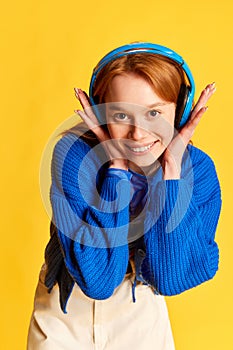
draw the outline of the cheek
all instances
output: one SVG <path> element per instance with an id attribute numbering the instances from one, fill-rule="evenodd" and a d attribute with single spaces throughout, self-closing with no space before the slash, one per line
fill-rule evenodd
<path id="1" fill-rule="evenodd" d="M 115 123 L 109 123 L 108 126 L 108 130 L 111 137 L 111 138 L 116 139 L 126 138 L 127 134 L 127 127 L 123 125 L 113 124 Z"/>
<path id="2" fill-rule="evenodd" d="M 167 116 L 163 118 L 162 118 L 160 127 L 160 131 L 163 138 L 169 141 L 170 140 L 172 139 L 174 132 L 174 127 L 175 113 L 175 109 L 173 109 L 167 113 Z"/>
<path id="3" fill-rule="evenodd" d="M 168 128 L 167 126 L 165 130 L 164 129 L 162 134 L 161 136 L 162 142 L 162 143 L 164 147 L 167 147 L 172 140 L 174 133 L 174 128 L 171 124 Z"/>
<path id="4" fill-rule="evenodd" d="M 111 137 L 112 138 L 116 138 L 117 133 L 118 135 L 118 131 L 117 129 L 113 124 L 109 123 L 108 126 L 108 130 Z"/>
<path id="5" fill-rule="evenodd" d="M 169 140 L 172 138 L 174 131 L 174 126 L 171 124 L 165 119 L 162 118 L 150 128 L 150 133 L 158 136 L 163 141 Z"/>

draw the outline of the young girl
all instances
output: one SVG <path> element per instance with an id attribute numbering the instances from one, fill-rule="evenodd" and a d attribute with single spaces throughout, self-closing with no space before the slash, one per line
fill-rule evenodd
<path id="1" fill-rule="evenodd" d="M 215 91 L 214 83 L 206 86 L 195 106 L 193 106 L 194 84 L 191 72 L 183 59 L 172 50 L 150 43 L 133 43 L 116 49 L 105 56 L 95 68 L 91 79 L 89 97 L 80 89 L 75 89 L 75 94 L 84 109 L 76 111 L 84 122 L 63 133 L 54 150 L 51 169 L 52 177 L 50 196 L 53 213 L 51 224 L 51 238 L 45 250 L 45 262 L 41 269 L 28 336 L 28 350 L 72 350 L 76 349 L 91 350 L 147 349 L 166 350 L 175 348 L 164 295 L 174 295 L 196 286 L 212 278 L 218 269 L 218 248 L 214 239 L 221 207 L 221 197 L 219 183 L 213 162 L 209 156 L 191 144 L 190 139 L 206 108 L 206 103 Z"/>

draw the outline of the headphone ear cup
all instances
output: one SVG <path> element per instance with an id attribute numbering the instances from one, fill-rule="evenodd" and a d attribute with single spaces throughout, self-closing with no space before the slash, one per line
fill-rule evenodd
<path id="1" fill-rule="evenodd" d="M 190 87 L 182 83 L 180 89 L 180 90 L 177 101 L 177 105 L 175 115 L 175 128 L 178 129 L 180 128 L 180 122 L 182 118 L 187 102 L 190 91 Z"/>
<path id="2" fill-rule="evenodd" d="M 98 105 L 99 103 L 99 96 L 97 95 L 96 94 L 93 98 L 94 104 Z"/>

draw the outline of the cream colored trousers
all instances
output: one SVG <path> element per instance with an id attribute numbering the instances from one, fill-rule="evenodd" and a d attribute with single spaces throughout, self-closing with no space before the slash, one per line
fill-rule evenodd
<path id="1" fill-rule="evenodd" d="M 44 279 L 46 268 L 45 263 L 41 270 L 35 296 L 34 307 L 29 328 L 27 350 L 129 350 L 145 350 L 149 349 L 158 350 L 175 350 L 168 313 L 164 297 L 160 296 L 154 294 L 151 288 L 142 284 L 138 284 L 135 291 L 136 303 L 132 302 L 132 290 L 133 274 L 127 274 L 125 278 L 121 284 L 110 298 L 105 300 L 96 300 L 86 297 L 76 283 L 67 304 L 67 314 L 64 314 L 60 308 L 59 299 L 59 292 L 58 285 L 55 285 L 51 293 L 49 295 L 44 284 Z"/>

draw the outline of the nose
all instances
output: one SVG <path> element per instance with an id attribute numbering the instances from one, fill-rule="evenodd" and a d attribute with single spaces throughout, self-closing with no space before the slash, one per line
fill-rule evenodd
<path id="1" fill-rule="evenodd" d="M 144 139 L 147 135 L 147 131 L 141 126 L 137 125 L 133 124 L 135 125 L 131 125 L 130 128 L 128 135 L 128 138 L 133 140 L 138 141 Z"/>

